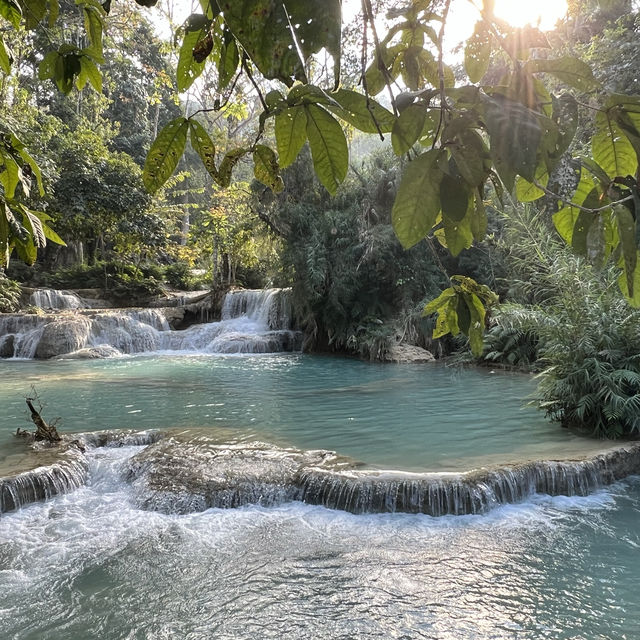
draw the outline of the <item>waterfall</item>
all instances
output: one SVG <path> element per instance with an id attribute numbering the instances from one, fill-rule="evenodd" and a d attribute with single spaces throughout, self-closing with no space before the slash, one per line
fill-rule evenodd
<path id="1" fill-rule="evenodd" d="M 162 309 L 80 310 L 67 311 L 38 316 L 10 314 L 0 316 L 0 357 L 31 358 L 46 359 L 56 357 L 94 358 L 154 352 L 189 352 L 231 354 L 291 352 L 301 350 L 302 334 L 291 329 L 290 289 L 230 291 L 224 298 L 221 321 L 195 325 L 180 331 L 172 331 Z"/>
<path id="2" fill-rule="evenodd" d="M 640 444 L 619 447 L 595 456 L 575 461 L 542 461 L 502 466 L 463 473 L 415 473 L 363 470 L 354 462 L 328 451 L 304 451 L 283 448 L 260 442 L 223 442 L 187 431 L 179 435 L 164 439 L 144 450 L 129 461 L 127 477 L 134 485 L 140 507 L 170 513 L 185 513 L 214 507 L 223 508 L 252 504 L 268 506 L 295 500 L 358 514 L 399 512 L 428 514 L 432 516 L 478 514 L 502 504 L 519 502 L 537 493 L 553 495 L 582 496 L 625 477 L 640 472 Z"/>
<path id="3" fill-rule="evenodd" d="M 31 503 L 46 500 L 55 496 L 69 492 L 85 484 L 87 479 L 88 465 L 84 455 L 77 448 L 61 449 L 57 461 L 20 473 L 0 478 L 0 513 L 14 510 Z M 48 458 L 53 452 L 47 450 Z"/>
<path id="4" fill-rule="evenodd" d="M 500 505 L 523 501 L 535 494 L 582 496 L 631 475 L 640 473 L 640 443 L 624 445 L 578 460 L 540 461 L 484 468 L 464 473 L 418 473 L 365 470 L 361 464 L 330 451 L 286 448 L 259 441 L 241 441 L 199 430 L 186 430 L 169 432 L 124 430 L 79 434 L 58 448 L 36 449 L 26 471 L 0 478 L 0 513 L 71 491 L 86 482 L 91 458 L 77 447 L 77 442 L 90 450 L 99 447 L 145 446 L 127 461 L 123 478 L 131 484 L 135 500 L 141 508 L 168 513 L 189 513 L 212 508 L 232 508 L 250 504 L 272 506 L 295 500 L 358 514 L 375 513 L 410 513 L 434 516 L 480 514 Z"/>
<path id="5" fill-rule="evenodd" d="M 30 299 L 30 303 L 35 306 L 45 309 L 49 309 L 60 310 L 85 308 L 86 306 L 82 299 L 72 292 L 49 289 L 38 289 L 31 294 Z"/>

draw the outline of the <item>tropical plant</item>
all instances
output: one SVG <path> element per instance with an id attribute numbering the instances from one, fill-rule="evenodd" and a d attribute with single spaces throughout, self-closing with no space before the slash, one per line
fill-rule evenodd
<path id="1" fill-rule="evenodd" d="M 19 309 L 21 290 L 19 283 L 9 279 L 1 270 L 0 273 L 0 313 L 10 313 Z"/>

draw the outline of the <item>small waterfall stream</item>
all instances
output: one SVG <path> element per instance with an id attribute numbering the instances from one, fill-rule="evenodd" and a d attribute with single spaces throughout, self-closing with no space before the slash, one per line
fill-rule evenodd
<path id="1" fill-rule="evenodd" d="M 579 460 L 531 462 L 490 467 L 462 473 L 418 473 L 367 470 L 359 463 L 330 451 L 286 448 L 259 441 L 239 441 L 224 433 L 217 437 L 206 431 L 188 430 L 169 432 L 127 430 L 80 434 L 60 448 L 34 450 L 28 462 L 32 469 L 0 478 L 0 513 L 71 491 L 85 484 L 94 457 L 92 451 L 101 447 L 143 446 L 124 464 L 123 479 L 132 486 L 135 502 L 143 509 L 168 513 L 186 514 L 213 508 L 233 508 L 252 504 L 276 506 L 293 500 L 359 514 L 382 513 L 410 513 L 434 516 L 482 514 L 499 505 L 521 502 L 536 494 L 583 496 L 626 477 L 640 472 L 640 443 L 619 446 Z"/>
<path id="2" fill-rule="evenodd" d="M 181 331 L 172 331 L 162 309 L 82 310 L 79 298 L 50 290 L 35 292 L 42 297 L 39 305 L 67 309 L 62 312 L 43 315 L 11 314 L 0 316 L 0 357 L 48 359 L 54 357 L 96 358 L 153 352 L 250 353 L 269 353 L 301 350 L 302 334 L 291 329 L 289 290 L 284 289 L 229 291 L 224 300 L 221 321 L 195 325 Z"/>

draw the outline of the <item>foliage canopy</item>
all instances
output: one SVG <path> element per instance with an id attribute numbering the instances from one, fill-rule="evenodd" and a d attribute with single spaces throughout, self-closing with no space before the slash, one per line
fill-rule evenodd
<path id="1" fill-rule="evenodd" d="M 487 228 L 486 193 L 510 194 L 527 203 L 545 197 L 553 201 L 555 227 L 576 252 L 600 263 L 610 259 L 621 269 L 620 288 L 633 304 L 640 305 L 638 160 L 640 156 L 640 96 L 606 92 L 583 59 L 565 55 L 555 56 L 545 34 L 534 28 L 513 29 L 494 15 L 492 0 L 470 2 L 479 17 L 463 53 L 466 76 L 461 82 L 444 60 L 443 43 L 451 4 L 462 0 L 410 0 L 390 14 L 387 32 L 378 36 L 371 0 L 363 0 L 362 92 L 341 86 L 341 0 L 200 0 L 200 12 L 189 16 L 180 31 L 181 45 L 177 71 L 178 90 L 189 89 L 208 65 L 214 67 L 219 97 L 215 109 L 225 106 L 243 73 L 257 90 L 263 107 L 255 140 L 221 155 L 199 117 L 203 109 L 173 119 L 160 131 L 149 152 L 142 177 L 151 193 L 161 188 L 177 168 L 189 141 L 211 177 L 222 188 L 230 184 L 234 167 L 245 156 L 253 158 L 255 178 L 276 192 L 283 188 L 280 169 L 291 164 L 307 141 L 316 175 L 332 195 L 346 177 L 349 159 L 344 126 L 383 136 L 390 133 L 394 152 L 408 161 L 392 209 L 392 224 L 402 245 L 409 249 L 426 238 L 436 240 L 455 255 L 485 237 Z M 48 216 L 26 206 L 32 189 L 42 189 L 39 168 L 14 132 L 4 126 L 0 151 L 0 264 L 6 264 L 13 249 L 28 263 L 46 240 L 62 241 L 47 225 Z M 75 0 L 84 18 L 85 35 L 80 41 L 55 43 L 51 50 L 40 50 L 39 79 L 52 81 L 63 94 L 89 86 L 99 92 L 103 88 L 99 66 L 104 63 L 103 33 L 112 1 Z M 438 334 L 464 332 L 470 336 L 473 350 L 479 353 L 484 320 L 495 297 L 468 278 L 453 276 L 450 288 L 426 307 L 426 313 L 438 312 Z M 58 0 L 0 0 L 0 18 L 11 29 L 37 30 L 55 25 L 59 11 Z M 324 50 L 332 59 L 330 81 L 324 86 L 315 83 L 311 70 L 313 56 Z M 10 74 L 12 56 L 7 44 L 0 39 L 0 70 Z M 574 184 L 560 184 L 559 171 L 568 164 L 575 172 Z M 589 145 L 576 140 L 580 122 L 589 121 Z M 267 126 L 275 130 L 275 150 L 265 144 Z M 490 73 L 490 62 L 500 60 L 500 74 Z M 154 6 L 158 0 L 135 0 L 144 7 Z"/>

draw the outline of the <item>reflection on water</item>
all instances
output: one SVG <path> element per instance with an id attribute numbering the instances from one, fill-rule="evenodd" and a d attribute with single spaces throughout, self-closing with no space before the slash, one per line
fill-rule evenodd
<path id="1" fill-rule="evenodd" d="M 470 370 L 459 372 L 436 365 L 377 365 L 351 360 L 295 355 L 216 357 L 207 356 L 141 357 L 85 362 L 70 361 L 48 362 L 0 361 L 0 407 L 0 448 L 17 428 L 29 426 L 23 398 L 33 383 L 47 404 L 46 416 L 63 416 L 63 428 L 74 431 L 116 428 L 225 427 L 253 434 L 269 441 L 298 447 L 331 449 L 378 467 L 417 470 L 465 469 L 480 464 L 542 457 L 570 455 L 599 447 L 598 443 L 576 437 L 546 422 L 541 414 L 522 404 L 534 387 L 529 377 Z"/>
<path id="2" fill-rule="evenodd" d="M 636 582 L 640 566 L 637 520 L 640 507 L 640 481 L 632 480 L 587 498 L 551 498 L 539 496 L 530 502 L 499 508 L 486 515 L 436 518 L 404 515 L 358 516 L 293 503 L 270 509 L 252 507 L 179 516 L 140 511 L 133 506 L 128 487 L 119 480 L 118 468 L 136 448 L 96 450 L 89 485 L 74 493 L 0 518 L 0 578 L 4 590 L 0 605 L 0 630 L 11 640 L 53 638 L 57 640 L 146 638 L 229 639 L 312 639 L 426 638 L 442 640 L 499 639 L 538 640 L 542 638 L 604 640 L 640 637 Z"/>

